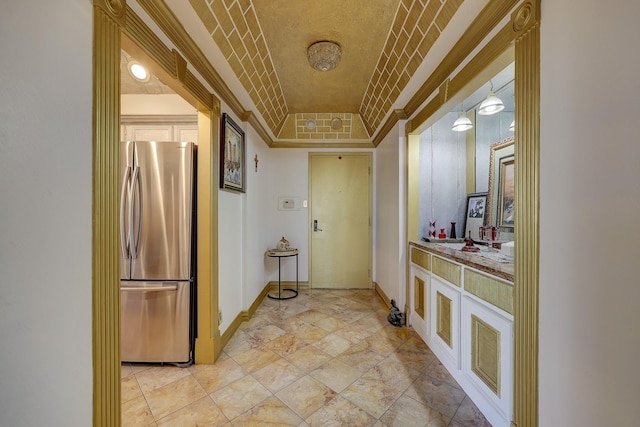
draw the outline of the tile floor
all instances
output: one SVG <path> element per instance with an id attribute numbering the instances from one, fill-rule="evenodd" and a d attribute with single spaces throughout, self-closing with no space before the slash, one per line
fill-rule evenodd
<path id="1" fill-rule="evenodd" d="M 128 426 L 235 426 L 430 426 L 491 426 L 416 333 L 410 328 L 397 328 L 386 322 L 387 310 L 372 290 L 303 290 L 296 299 L 277 301 L 265 298 L 250 321 L 242 323 L 214 365 L 194 365 L 188 368 L 130 364 L 122 365 L 122 426 Z"/>

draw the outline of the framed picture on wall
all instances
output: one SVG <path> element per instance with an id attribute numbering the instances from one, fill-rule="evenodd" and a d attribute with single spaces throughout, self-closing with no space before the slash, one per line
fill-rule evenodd
<path id="1" fill-rule="evenodd" d="M 510 137 L 491 145 L 490 150 L 489 185 L 487 212 L 487 226 L 494 226 L 513 232 L 515 204 L 515 165 L 514 138 Z"/>
<path id="2" fill-rule="evenodd" d="M 467 205 L 465 219 L 465 229 L 464 238 L 468 238 L 470 237 L 475 240 L 480 240 L 479 228 L 484 225 L 487 208 L 487 192 L 482 193 L 473 193 L 467 195 Z"/>
<path id="3" fill-rule="evenodd" d="M 223 113 L 221 121 L 220 152 L 220 188 L 234 191 L 244 193 L 246 189 L 245 181 L 246 173 L 245 136 L 244 132 L 232 119 L 229 115 Z"/>

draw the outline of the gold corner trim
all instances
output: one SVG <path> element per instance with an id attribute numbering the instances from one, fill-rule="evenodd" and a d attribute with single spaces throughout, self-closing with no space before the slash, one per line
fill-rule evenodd
<path id="1" fill-rule="evenodd" d="M 93 0 L 94 7 L 100 8 L 102 12 L 116 22 L 120 26 L 124 26 L 125 21 L 127 4 L 126 5 L 126 0 Z"/>
<path id="2" fill-rule="evenodd" d="M 376 136 L 372 140 L 373 146 L 376 147 L 383 141 L 386 136 L 397 123 L 402 120 L 405 120 L 409 117 L 405 109 L 395 109 L 392 113 L 388 118 Z M 372 135 L 375 129 L 371 129 L 367 122 L 363 119 L 365 126 L 369 135 Z"/>
<path id="3" fill-rule="evenodd" d="M 515 39 L 515 111 L 516 128 L 515 135 L 516 187 L 516 221 L 518 225 L 515 229 L 515 258 L 524 262 L 515 262 L 514 281 L 514 408 L 513 420 L 517 425 L 538 427 L 539 398 L 538 391 L 538 330 L 539 248 L 540 152 L 540 18 L 540 0 L 526 2 L 512 15 Z"/>
<path id="4" fill-rule="evenodd" d="M 93 375 L 93 425 L 99 427 L 117 427 L 121 425 L 120 330 L 119 250 L 119 165 L 120 67 L 120 31 L 118 23 L 103 2 L 96 2 L 94 7 L 93 54 L 93 157 L 92 260 L 92 319 Z M 122 6 L 121 2 L 110 2 L 114 8 Z"/>
<path id="5" fill-rule="evenodd" d="M 448 77 L 440 86 L 438 90 L 438 95 L 439 101 L 441 105 L 446 103 L 448 99 L 449 93 L 448 94 L 449 88 L 450 80 Z"/>
<path id="6" fill-rule="evenodd" d="M 185 77 L 187 69 L 187 61 L 181 56 L 179 52 L 172 48 L 172 51 L 174 56 L 175 64 L 175 75 L 178 81 L 185 83 Z"/>
<path id="7" fill-rule="evenodd" d="M 504 60 L 506 55 L 513 55 L 515 62 L 516 133 L 516 212 L 515 247 L 516 259 L 527 261 L 515 264 L 513 299 L 514 303 L 514 397 L 512 426 L 538 427 L 538 332 L 539 246 L 539 185 L 540 163 L 539 159 L 540 83 L 540 0 L 526 0 L 518 7 L 518 1 L 489 2 L 485 8 L 446 57 L 404 108 L 411 117 L 405 128 L 408 134 L 407 141 L 407 241 L 417 238 L 417 217 L 411 210 L 417 211 L 417 186 L 413 184 L 416 165 L 413 158 L 417 135 L 423 123 L 441 107 L 436 97 L 421 110 L 417 110 L 449 75 L 455 70 L 477 45 L 477 41 L 484 39 L 511 12 L 511 18 L 451 81 L 448 94 L 450 98 L 494 59 Z M 409 296 L 410 281 L 406 280 L 406 292 Z M 385 136 L 377 135 L 380 140 Z"/>

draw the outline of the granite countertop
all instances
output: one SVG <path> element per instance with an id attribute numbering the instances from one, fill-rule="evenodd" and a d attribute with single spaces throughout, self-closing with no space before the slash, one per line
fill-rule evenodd
<path id="1" fill-rule="evenodd" d="M 479 253 L 464 252 L 459 249 L 465 244 L 447 243 L 438 243 L 411 241 L 409 245 L 440 256 L 501 278 L 513 283 L 514 281 L 514 262 L 500 262 L 477 254 Z M 483 252 L 497 254 L 500 252 L 483 246 L 479 246 Z M 498 258 L 504 258 L 498 255 L 497 255 Z"/>

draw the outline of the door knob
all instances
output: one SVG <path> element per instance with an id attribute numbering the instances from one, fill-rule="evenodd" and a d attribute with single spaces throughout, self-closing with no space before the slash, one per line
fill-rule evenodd
<path id="1" fill-rule="evenodd" d="M 322 229 L 318 228 L 318 220 L 314 220 L 313 223 L 313 231 L 315 232 L 322 231 Z"/>

